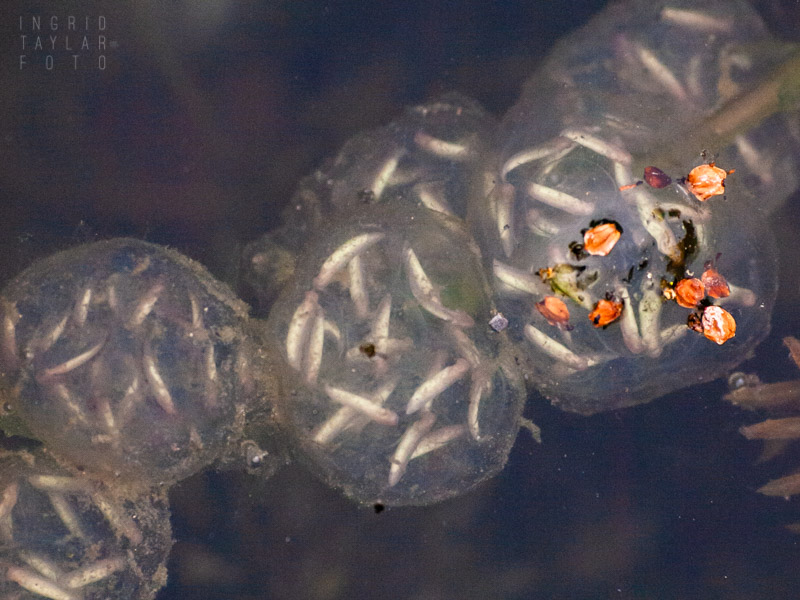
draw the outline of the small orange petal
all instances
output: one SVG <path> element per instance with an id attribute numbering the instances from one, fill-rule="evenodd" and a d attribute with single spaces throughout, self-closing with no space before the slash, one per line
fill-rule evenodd
<path id="1" fill-rule="evenodd" d="M 733 170 L 727 172 L 711 163 L 710 164 L 700 165 L 694 168 L 689 174 L 686 180 L 687 188 L 701 201 L 705 201 L 712 196 L 717 195 L 721 195 L 725 193 L 725 180 L 728 174 L 734 172 Z"/>
<path id="2" fill-rule="evenodd" d="M 730 296 L 730 289 L 726 280 L 713 266 L 709 266 L 702 274 L 701 279 L 706 289 L 707 294 L 713 298 L 722 298 Z"/>
<path id="3" fill-rule="evenodd" d="M 706 296 L 705 287 L 702 281 L 696 278 L 681 279 L 675 286 L 675 298 L 677 303 L 681 306 L 687 308 L 694 308 Z"/>
<path id="4" fill-rule="evenodd" d="M 567 325 L 570 317 L 568 308 L 564 302 L 559 298 L 554 296 L 547 296 L 541 301 L 535 304 L 536 309 L 543 315 L 550 325 L 558 326 Z"/>
<path id="5" fill-rule="evenodd" d="M 722 308 L 717 306 L 709 306 L 704 309 L 702 318 L 703 334 L 710 340 L 720 345 L 724 343 L 729 339 L 735 336 L 736 326 L 735 319 L 729 312 Z"/>
<path id="6" fill-rule="evenodd" d="M 608 255 L 621 237 L 621 232 L 616 223 L 608 222 L 591 227 L 584 232 L 584 250 L 591 255 L 600 256 L 604 256 Z"/>
<path id="7" fill-rule="evenodd" d="M 604 299 L 600 299 L 596 304 L 593 310 L 590 312 L 589 317 L 595 327 L 605 327 L 619 318 L 622 312 L 623 307 L 623 303 L 614 300 Z"/>

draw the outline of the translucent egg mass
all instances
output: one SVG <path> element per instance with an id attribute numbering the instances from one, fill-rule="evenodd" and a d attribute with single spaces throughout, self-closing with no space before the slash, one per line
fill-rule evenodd
<path id="1" fill-rule="evenodd" d="M 487 177 L 486 193 L 477 203 L 478 232 L 492 277 L 498 307 L 506 316 L 531 382 L 560 408 L 586 414 L 642 403 L 680 388 L 719 377 L 745 358 L 767 334 L 776 288 L 776 252 L 766 221 L 767 207 L 786 195 L 779 188 L 766 185 L 757 175 L 769 171 L 773 163 L 758 137 L 748 137 L 742 110 L 729 110 L 730 106 L 758 107 L 758 95 L 740 99 L 787 51 L 754 55 L 751 45 L 770 39 L 757 15 L 745 3 L 709 2 L 699 9 L 691 2 L 614 4 L 580 30 L 562 40 L 500 124 L 498 163 Z M 786 117 L 779 114 L 755 128 L 773 131 Z"/>
<path id="2" fill-rule="evenodd" d="M 498 308 L 508 317 L 510 335 L 516 340 L 533 383 L 560 408 L 586 414 L 638 404 L 693 383 L 715 379 L 742 360 L 767 333 L 776 289 L 776 253 L 770 234 L 756 214 L 745 214 L 720 196 L 703 203 L 678 178 L 660 179 L 655 187 L 634 177 L 631 157 L 623 147 L 589 133 L 566 130 L 557 137 L 509 157 L 503 165 L 498 182 L 484 203 L 485 225 Z"/>
<path id="3" fill-rule="evenodd" d="M 246 360 L 240 328 L 247 315 L 246 306 L 202 267 L 174 251 L 140 241 L 122 239 L 76 247 L 35 263 L 7 285 L 0 296 L 2 327 L 0 335 L 0 369 L 11 391 L 10 416 L 21 420 L 36 438 L 46 443 L 51 453 L 84 471 L 107 480 L 123 479 L 127 484 L 172 483 L 201 469 L 218 456 L 241 426 L 244 402 L 240 381 Z"/>
<path id="4" fill-rule="evenodd" d="M 283 389 L 277 404 L 278 421 L 291 439 L 293 453 L 329 483 L 359 501 L 420 505 L 460 493 L 501 470 L 516 436 L 525 393 L 504 333 L 495 331 L 489 324 L 494 311 L 476 247 L 457 220 L 429 210 L 372 206 L 337 220 L 300 260 L 294 282 L 273 307 L 269 320 L 285 361 Z"/>
<path id="5" fill-rule="evenodd" d="M 167 581 L 166 560 L 172 544 L 169 511 L 165 494 L 156 492 L 130 497 L 120 496 L 116 490 L 82 476 L 74 476 L 59 466 L 43 450 L 7 452 L 0 458 L 0 558 L 2 565 L 0 592 L 3 598 L 69 600 L 144 600 L 152 598 Z"/>

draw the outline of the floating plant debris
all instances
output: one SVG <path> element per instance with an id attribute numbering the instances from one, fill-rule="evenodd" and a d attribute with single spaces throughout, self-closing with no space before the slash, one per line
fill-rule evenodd
<path id="1" fill-rule="evenodd" d="M 553 296 L 546 296 L 543 300 L 535 304 L 536 309 L 543 315 L 550 325 L 557 326 L 567 326 L 570 317 L 568 308 L 564 302 L 560 298 Z"/>
<path id="2" fill-rule="evenodd" d="M 695 308 L 701 300 L 705 297 L 705 287 L 702 281 L 696 278 L 681 279 L 675 286 L 675 300 L 681 306 L 687 308 Z"/>
<path id="3" fill-rule="evenodd" d="M 725 278 L 708 262 L 705 269 L 700 279 L 705 287 L 707 295 L 713 298 L 727 298 L 730 294 L 730 288 Z"/>
<path id="4" fill-rule="evenodd" d="M 708 306 L 703 310 L 702 321 L 703 333 L 705 337 L 719 345 L 721 345 L 731 338 L 735 336 L 736 328 L 736 323 L 734 317 L 725 309 L 718 306 Z"/>
<path id="5" fill-rule="evenodd" d="M 800 417 L 796 417 L 798 409 L 798 391 L 800 387 L 800 380 L 787 380 L 771 383 L 762 383 L 756 374 L 734 373 L 729 379 L 730 392 L 724 396 L 724 399 L 739 407 L 749 410 L 765 411 L 779 416 L 740 428 L 740 433 L 748 439 L 780 440 L 782 444 L 800 439 Z M 787 498 L 800 493 L 800 474 L 796 473 L 770 480 L 758 490 L 761 494 Z M 790 352 L 790 357 L 796 366 L 800 366 L 800 341 L 794 337 L 784 337 L 783 342 Z"/>
<path id="6" fill-rule="evenodd" d="M 607 256 L 618 242 L 622 232 L 620 226 L 614 222 L 603 222 L 584 231 L 584 241 L 583 248 L 588 254 L 596 256 Z"/>
<path id="7" fill-rule="evenodd" d="M 650 186 L 656 189 L 660 189 L 669 185 L 672 180 L 665 172 L 658 168 L 653 166 L 648 166 L 644 168 L 644 181 Z"/>
<path id="8" fill-rule="evenodd" d="M 490 327 L 496 332 L 500 332 L 507 328 L 509 323 L 502 313 L 497 313 L 493 316 L 489 322 Z"/>
<path id="9" fill-rule="evenodd" d="M 593 325 L 598 328 L 605 327 L 615 321 L 621 316 L 623 308 L 623 303 L 612 299 L 600 299 L 596 304 L 594 308 L 589 314 L 589 318 Z"/>
<path id="10" fill-rule="evenodd" d="M 735 169 L 727 171 L 715 166 L 714 162 L 697 166 L 691 171 L 686 179 L 686 184 L 689 190 L 701 201 L 706 201 L 711 197 L 717 195 L 721 195 L 725 193 L 725 180 L 728 175 L 734 173 Z"/>

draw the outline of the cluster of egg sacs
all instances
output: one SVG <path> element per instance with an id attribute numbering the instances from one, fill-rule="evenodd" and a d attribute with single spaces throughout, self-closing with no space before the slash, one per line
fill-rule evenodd
<path id="1" fill-rule="evenodd" d="M 462 464 L 492 470 L 513 439 L 519 377 L 563 409 L 588 414 L 641 403 L 696 383 L 716 379 L 744 359 L 768 333 L 777 280 L 777 260 L 762 194 L 777 204 L 795 185 L 768 178 L 768 171 L 784 168 L 787 180 L 796 181 L 797 166 L 768 143 L 787 119 L 777 114 L 703 158 L 704 140 L 690 136 L 785 56 L 781 50 L 764 57 L 747 53 L 769 39 L 759 19 L 745 3 L 711 2 L 696 8 L 640 2 L 614 6 L 564 42 L 526 86 L 523 96 L 497 127 L 478 105 L 455 94 L 410 110 L 393 124 L 354 137 L 335 158 L 303 182 L 286 211 L 284 226 L 250 246 L 245 257 L 251 285 L 262 290 L 274 340 L 284 361 L 278 420 L 291 430 L 294 454 L 333 483 L 352 489 L 368 484 L 377 496 L 392 500 L 411 486 L 415 493 L 458 472 L 450 463 L 464 452 L 481 460 Z M 710 267 L 730 285 L 727 297 L 704 296 L 693 309 L 669 299 L 677 281 L 699 276 Z M 724 193 L 701 203 L 683 180 L 693 167 L 715 160 L 731 170 Z M 623 232 L 618 244 L 604 257 L 574 251 L 585 229 L 610 220 Z M 708 306 L 723 307 L 736 322 L 736 336 L 719 345 L 696 330 Z M 608 297 L 622 304 L 621 318 L 601 328 L 588 317 L 598 301 Z M 568 322 L 553 323 L 536 308 L 549 295 L 563 300 L 571 313 Z M 670 184 L 636 184 L 649 164 L 663 168 L 671 178 Z M 279 281 L 285 291 L 276 299 L 272 292 Z"/>
<path id="2" fill-rule="evenodd" d="M 4 288 L 0 302 L 0 366 L 6 431 L 39 441 L 0 455 L 0 593 L 23 598 L 150 598 L 165 580 L 164 561 L 171 543 L 165 489 L 211 464 L 264 460 L 260 447 L 271 446 L 309 466 L 320 478 L 360 502 L 421 505 L 461 493 L 501 470 L 518 431 L 528 383 L 566 409 L 588 414 L 642 402 L 686 385 L 716 377 L 745 357 L 767 333 L 776 284 L 774 250 L 760 210 L 746 206 L 754 192 L 779 196 L 793 189 L 798 167 L 768 145 L 783 117 L 766 121 L 721 151 L 720 164 L 736 170 L 723 197 L 700 204 L 678 179 L 697 163 L 700 149 L 689 144 L 681 157 L 660 154 L 684 132 L 688 135 L 727 100 L 725 89 L 744 88 L 781 56 L 747 5 L 707 2 L 698 10 L 639 3 L 614 7 L 562 43 L 499 126 L 476 104 L 455 94 L 407 111 L 398 121 L 350 140 L 336 158 L 302 182 L 287 210 L 284 224 L 246 249 L 245 271 L 269 318 L 263 323 L 202 267 L 175 252 L 136 240 L 116 240 L 83 246 L 35 263 Z M 737 321 L 736 336 L 720 347 L 686 326 L 691 312 L 663 296 L 676 279 L 700 274 L 708 261 L 727 279 L 733 292 L 723 303 Z M 584 231 L 596 221 L 614 221 L 623 234 L 607 256 L 586 256 L 572 251 Z M 609 296 L 624 302 L 622 317 L 603 329 L 587 317 L 594 302 Z M 561 298 L 571 310 L 568 322 L 552 325 L 536 307 L 548 296 Z M 667 187 L 630 186 L 653 160 L 674 177 Z M 564 272 L 565 264 L 575 275 L 568 281 L 539 276 L 540 271 Z M 743 48 L 771 46 L 770 56 L 750 56 Z M 777 167 L 787 174 L 780 182 L 765 175 Z"/>
<path id="3" fill-rule="evenodd" d="M 498 308 L 509 316 L 511 337 L 518 345 L 533 385 L 560 408 L 586 414 L 638 404 L 688 385 L 717 378 L 745 358 L 768 333 L 776 285 L 776 256 L 766 217 L 797 187 L 800 123 L 797 113 L 775 114 L 748 130 L 742 115 L 754 112 L 758 99 L 740 100 L 765 73 L 770 73 L 791 50 L 774 47 L 769 55 L 753 50 L 768 39 L 762 22 L 745 2 L 679 2 L 612 5 L 583 30 L 561 41 L 538 75 L 527 82 L 522 96 L 500 125 L 494 185 L 472 216 L 481 222 L 478 233 L 492 273 Z M 691 311 L 665 299 L 665 292 L 682 278 L 699 278 L 710 265 L 730 283 L 730 297 L 704 299 L 700 305 L 719 304 L 735 318 L 736 336 L 719 346 L 686 327 Z M 715 161 L 733 171 L 725 182 L 724 194 L 701 201 L 683 180 L 696 165 Z M 618 243 L 605 257 L 575 252 L 585 229 L 605 220 L 619 224 L 622 234 Z M 623 303 L 622 317 L 607 327 L 597 327 L 588 317 L 597 300 L 608 297 Z M 546 295 L 562 296 L 570 311 L 569 325 L 553 324 L 533 306 Z M 664 170 L 673 181 L 643 181 L 645 166 Z"/>
<path id="4" fill-rule="evenodd" d="M 169 486 L 222 458 L 242 436 L 247 405 L 251 399 L 250 362 L 255 356 L 244 333 L 248 308 L 201 266 L 173 251 L 136 240 L 120 239 L 77 247 L 35 263 L 4 287 L 0 301 L 0 369 L 5 399 L 1 419 L 4 432 L 40 442 L 9 443 L 0 458 L 0 559 L 2 566 L 0 593 L 2 597 L 68 599 L 151 598 L 166 582 L 165 561 L 172 543 L 166 492 Z"/>

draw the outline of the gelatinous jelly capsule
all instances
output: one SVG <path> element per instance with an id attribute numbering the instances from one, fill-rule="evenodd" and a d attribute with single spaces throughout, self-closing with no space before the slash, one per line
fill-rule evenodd
<path id="1" fill-rule="evenodd" d="M 0 338 L 0 369 L 12 390 L 11 409 L 51 453 L 97 477 L 149 484 L 174 482 L 197 471 L 219 456 L 228 443 L 238 436 L 245 403 L 241 384 L 247 363 L 242 327 L 248 308 L 198 264 L 172 250 L 136 240 L 120 239 L 77 247 L 36 262 L 8 284 L 0 296 L 2 326 Z"/>
<path id="2" fill-rule="evenodd" d="M 796 135 L 796 115 L 790 110 L 779 92 L 795 80 L 798 62 L 796 49 L 772 37 L 750 2 L 743 0 L 709 0 L 703 3 L 687 2 L 654 3 L 647 0 L 631 0 L 618 10 L 602 11 L 582 28 L 563 40 L 525 86 L 522 96 L 505 117 L 498 138 L 505 145 L 503 175 L 546 153 L 552 156 L 569 151 L 568 139 L 591 145 L 610 156 L 621 147 L 633 158 L 632 173 L 649 163 L 673 174 L 687 174 L 693 166 L 686 161 L 699 149 L 711 146 L 720 164 L 737 166 L 737 188 L 745 188 L 757 199 L 760 211 L 772 211 L 797 188 L 800 174 L 800 136 Z M 751 210 L 747 197 L 728 199 L 739 203 L 739 210 Z M 632 177 L 618 182 L 618 187 L 636 185 Z M 623 161 L 626 154 L 614 154 Z M 575 194 L 577 200 L 591 200 Z"/>
<path id="3" fill-rule="evenodd" d="M 775 134 L 794 127 L 793 116 L 777 113 L 757 124 L 749 118 L 776 98 L 758 98 L 766 72 L 776 74 L 770 82 L 773 91 L 797 72 L 794 50 L 773 40 L 750 5 L 740 0 L 710 0 L 698 8 L 634 0 L 618 10 L 604 12 L 560 44 L 525 86 L 522 96 L 500 123 L 499 167 L 486 177 L 486 192 L 470 214 L 482 221 L 477 235 L 494 277 L 498 308 L 510 319 L 509 336 L 519 344 L 531 382 L 558 407 L 586 414 L 638 404 L 699 381 L 714 379 L 741 362 L 767 334 L 776 290 L 776 255 L 764 215 L 797 187 L 800 154 L 786 151 L 785 142 L 796 147 L 797 139 Z M 663 296 L 680 279 L 695 277 L 720 252 L 720 266 L 730 284 L 730 296 L 711 299 L 730 313 L 737 325 L 736 337 L 718 346 L 687 328 L 687 310 Z M 682 185 L 652 186 L 636 184 L 633 173 L 648 164 L 686 174 L 693 151 L 712 144 L 721 164 L 734 165 L 745 174 L 725 203 L 702 204 Z M 608 256 L 584 256 L 573 243 L 579 232 L 598 219 L 614 220 L 625 232 Z M 550 293 L 561 296 L 570 308 L 572 331 L 555 330 L 532 306 Z M 607 293 L 624 303 L 620 317 L 605 328 L 595 328 L 586 316 Z M 742 51 L 735 60 L 728 50 L 733 45 Z M 544 272 L 544 282 L 532 275 Z"/>
<path id="4" fill-rule="evenodd" d="M 727 202 L 703 205 L 682 185 L 636 185 L 633 173 L 649 164 L 688 174 L 691 149 L 710 142 L 722 144 L 721 131 L 746 153 L 751 135 L 747 128 L 775 132 L 786 117 L 780 115 L 757 126 L 734 119 L 726 104 L 757 82 L 791 51 L 784 46 L 777 56 L 745 51 L 749 62 L 736 75 L 736 86 L 725 85 L 732 66 L 728 45 L 752 48 L 774 44 L 757 16 L 745 2 L 709 0 L 699 11 L 636 0 L 619 11 L 606 11 L 561 44 L 524 88 L 522 96 L 500 124 L 499 167 L 486 177 L 487 187 L 471 214 L 483 221 L 477 231 L 487 264 L 491 266 L 498 307 L 509 319 L 508 337 L 517 342 L 531 383 L 560 408 L 587 414 L 641 403 L 696 382 L 717 378 L 741 361 L 767 333 L 776 289 L 776 252 L 760 205 L 746 192 L 751 182 L 742 180 Z M 664 290 L 701 272 L 704 263 L 721 253 L 720 266 L 730 283 L 730 296 L 712 300 L 731 314 L 737 325 L 737 337 L 717 347 L 687 327 L 687 310 L 664 297 Z M 625 232 L 607 256 L 592 256 L 574 244 L 578 233 L 597 220 L 617 221 Z M 532 306 L 554 293 L 570 307 L 572 330 L 553 329 Z M 624 305 L 618 320 L 597 329 L 587 317 L 600 299 L 613 297 Z M 724 162 L 751 171 L 757 160 L 731 161 L 723 148 Z M 794 156 L 786 173 L 795 183 L 799 164 Z M 770 147 L 769 140 L 760 138 L 752 157 Z M 723 107 L 709 119 L 708 106 Z"/>
<path id="5" fill-rule="evenodd" d="M 405 204 L 421 206 L 433 211 L 463 218 L 466 214 L 467 202 L 474 187 L 474 178 L 479 171 L 474 167 L 483 159 L 495 122 L 475 101 L 456 94 L 449 94 L 436 101 L 407 109 L 404 115 L 389 126 L 363 133 L 348 141 L 339 153 L 331 169 L 326 170 L 326 180 L 331 182 L 330 203 L 338 210 L 350 211 L 366 204 L 381 203 Z"/>
<path id="6" fill-rule="evenodd" d="M 507 333 L 488 325 L 494 310 L 475 244 L 455 220 L 422 208 L 375 205 L 330 224 L 323 239 L 311 243 L 299 260 L 294 282 L 274 305 L 268 321 L 286 362 L 283 394 L 278 401 L 277 417 L 294 454 L 331 485 L 358 501 L 388 504 L 425 504 L 460 493 L 501 470 L 517 432 L 525 393 L 507 345 Z"/>
<path id="7" fill-rule="evenodd" d="M 320 169 L 300 183 L 283 215 L 284 225 L 250 244 L 245 252 L 244 275 L 265 312 L 274 300 L 276 291 L 281 289 L 294 268 L 294 259 L 302 250 L 310 236 L 325 229 L 332 215 L 356 211 L 371 204 L 389 204 L 395 206 L 421 207 L 453 217 L 465 218 L 470 196 L 482 192 L 484 172 L 481 167 L 494 134 L 495 121 L 476 101 L 452 92 L 428 104 L 409 107 L 402 116 L 389 125 L 361 133 L 347 142 L 334 159 L 326 162 Z"/>
<path id="8" fill-rule="evenodd" d="M 5 452 L 0 459 L 0 541 L 0 596 L 5 598 L 65 600 L 151 600 L 166 582 L 166 559 L 172 543 L 168 504 L 164 491 L 152 491 L 128 498 L 118 493 L 119 488 L 111 488 L 82 476 L 75 476 L 58 466 L 42 449 L 29 451 Z"/>
<path id="9" fill-rule="evenodd" d="M 465 217 L 478 165 L 485 156 L 495 125 L 491 116 L 473 100 L 453 93 L 428 104 L 411 107 L 390 125 L 358 134 L 346 143 L 334 160 L 324 165 L 320 171 L 304 181 L 295 197 L 295 213 L 308 213 L 310 222 L 321 223 L 324 215 L 336 211 L 348 212 L 368 204 L 396 203 L 422 207 L 451 216 Z"/>
<path id="10" fill-rule="evenodd" d="M 776 290 L 776 255 L 769 229 L 756 212 L 743 213 L 727 202 L 709 207 L 698 204 L 681 185 L 660 188 L 637 186 L 620 191 L 621 184 L 631 181 L 632 156 L 618 135 L 602 138 L 593 127 L 565 128 L 552 139 L 535 142 L 529 148 L 515 149 L 494 177 L 495 184 L 478 203 L 473 214 L 483 217 L 479 238 L 492 270 L 498 308 L 509 318 L 508 337 L 517 342 L 531 383 L 561 408 L 586 414 L 640 403 L 693 383 L 718 377 L 742 360 L 769 330 L 769 317 Z M 687 309 L 665 298 L 664 290 L 680 296 L 687 307 L 706 299 L 702 290 L 690 298 L 686 288 L 696 282 L 679 283 L 703 272 L 705 263 L 716 257 L 730 282 L 731 295 L 707 301 L 725 306 L 711 309 L 708 336 L 722 346 L 709 345 L 707 338 L 690 334 Z M 622 233 L 610 252 L 592 254 L 574 244 L 577 234 L 599 223 L 616 223 Z M 572 329 L 556 329 L 535 306 L 549 296 L 557 296 L 567 305 Z M 502 223 L 510 224 L 511 248 L 499 236 Z M 497 216 L 501 198 L 512 218 Z M 536 123 L 528 125 L 536 138 Z M 735 342 L 729 338 L 737 325 Z M 705 333 L 700 316 L 697 326 Z"/>
<path id="11" fill-rule="evenodd" d="M 713 162 L 708 164 L 700 165 L 691 170 L 686 180 L 686 184 L 689 190 L 701 201 L 705 201 L 715 195 L 721 195 L 725 193 L 725 180 L 728 175 L 734 173 L 735 169 L 726 171 L 718 167 Z"/>

